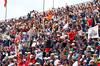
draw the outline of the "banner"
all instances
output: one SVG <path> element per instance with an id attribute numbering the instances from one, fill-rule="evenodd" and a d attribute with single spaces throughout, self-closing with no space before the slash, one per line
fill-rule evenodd
<path id="1" fill-rule="evenodd" d="M 98 25 L 94 27 L 88 29 L 88 39 L 93 38 L 99 38 Z"/>

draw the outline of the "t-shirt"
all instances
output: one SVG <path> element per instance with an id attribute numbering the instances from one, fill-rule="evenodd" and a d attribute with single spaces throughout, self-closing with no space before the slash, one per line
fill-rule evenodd
<path id="1" fill-rule="evenodd" d="M 59 61 L 58 58 L 56 61 L 55 59 L 54 65 L 57 66 L 57 65 Z"/>
<path id="2" fill-rule="evenodd" d="M 88 20 L 89 26 L 92 26 L 92 20 L 90 19 Z"/>

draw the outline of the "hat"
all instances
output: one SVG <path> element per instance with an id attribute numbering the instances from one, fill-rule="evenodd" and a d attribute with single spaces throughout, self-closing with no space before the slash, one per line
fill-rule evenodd
<path id="1" fill-rule="evenodd" d="M 52 55 L 54 55 L 54 53 L 49 54 Z"/>
<path id="2" fill-rule="evenodd" d="M 19 54 L 22 54 L 22 52 L 19 52 Z"/>
<path id="3" fill-rule="evenodd" d="M 87 48 L 91 48 L 91 46 L 87 46 Z"/>
<path id="4" fill-rule="evenodd" d="M 97 54 L 93 54 L 93 56 L 97 56 Z"/>
<path id="5" fill-rule="evenodd" d="M 90 64 L 92 62 L 94 62 L 94 60 L 90 60 Z"/>
<path id="6" fill-rule="evenodd" d="M 39 65 L 41 63 L 36 62 L 35 64 L 37 65 L 38 64 Z"/>
<path id="7" fill-rule="evenodd" d="M 75 43 L 70 44 L 73 45 L 75 45 Z"/>
<path id="8" fill-rule="evenodd" d="M 56 58 L 58 58 L 58 56 L 53 56 Z"/>
<path id="9" fill-rule="evenodd" d="M 33 63 L 29 63 L 29 65 L 33 65 Z"/>
<path id="10" fill-rule="evenodd" d="M 77 20 L 72 20 L 75 22 Z"/>
<path id="11" fill-rule="evenodd" d="M 23 59 L 23 61 L 26 61 L 26 59 Z"/>
<path id="12" fill-rule="evenodd" d="M 29 51 L 27 54 L 31 54 Z"/>
<path id="13" fill-rule="evenodd" d="M 25 52 L 26 54 L 28 53 L 26 52 Z"/>
<path id="14" fill-rule="evenodd" d="M 73 42 L 76 42 L 74 39 Z"/>
<path id="15" fill-rule="evenodd" d="M 69 53 L 73 53 L 71 50 Z"/>
<path id="16" fill-rule="evenodd" d="M 44 60 L 47 60 L 49 58 L 45 57 L 44 56 Z"/>
<path id="17" fill-rule="evenodd" d="M 86 60 L 82 61 L 86 63 L 88 61 Z"/>

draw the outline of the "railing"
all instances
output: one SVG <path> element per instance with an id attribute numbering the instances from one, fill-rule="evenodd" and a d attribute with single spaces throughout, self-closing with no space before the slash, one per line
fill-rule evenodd
<path id="1" fill-rule="evenodd" d="M 81 3 L 70 5 L 69 6 L 69 7 L 74 6 L 80 5 L 79 6 L 83 4 L 85 4 L 85 5 L 89 3 L 89 2 L 93 2 L 93 0 L 92 0 L 90 1 L 89 1 Z M 18 19 L 20 17 L 17 17 L 8 19 L 6 20 L 8 21 L 12 19 Z M 5 20 L 1 20 L 0 23 L 5 22 Z M 27 17 L 27 15 L 23 15 L 25 16 L 19 16 L 22 17 Z M 44 12 L 40 12 L 38 13 L 42 13 Z M 57 8 L 56 7 L 56 9 L 57 9 Z M 46 12 L 46 11 L 45 10 L 45 12 Z"/>

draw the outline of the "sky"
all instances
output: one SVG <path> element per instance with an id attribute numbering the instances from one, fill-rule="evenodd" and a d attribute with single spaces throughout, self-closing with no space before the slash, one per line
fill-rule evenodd
<path id="1" fill-rule="evenodd" d="M 20 17 L 21 16 L 28 15 L 26 14 L 33 10 L 38 10 L 36 11 L 42 12 L 43 10 L 43 0 L 8 0 L 7 5 L 7 19 L 16 18 Z M 55 8 L 60 7 L 65 7 L 66 2 L 69 6 L 70 5 L 80 3 L 90 1 L 92 0 L 54 0 L 54 6 Z M 4 0 L 0 0 L 0 21 L 5 19 L 5 13 Z M 45 0 L 45 11 L 46 11 L 52 8 L 53 4 L 53 0 Z"/>

